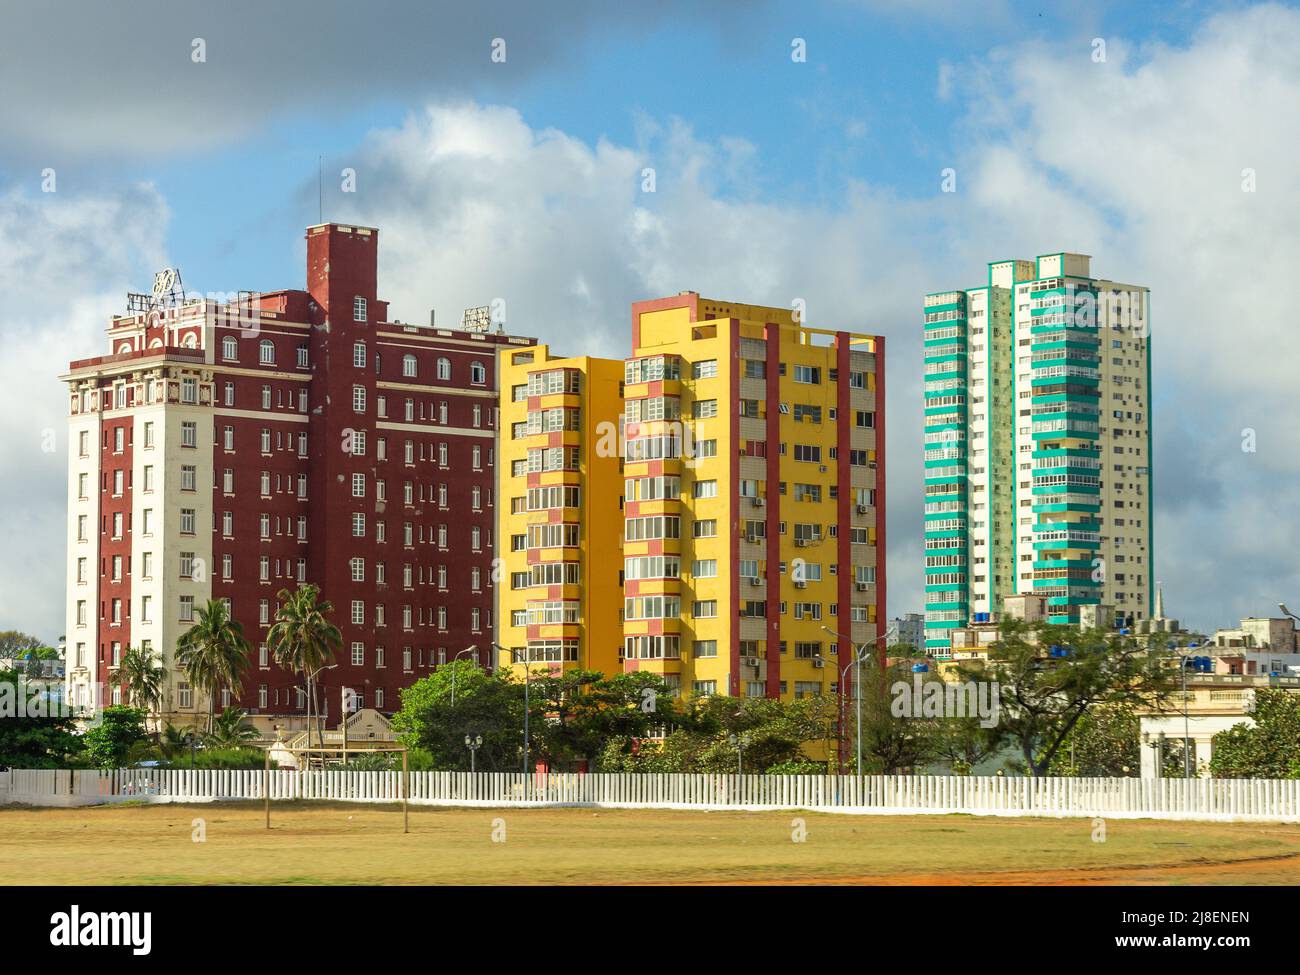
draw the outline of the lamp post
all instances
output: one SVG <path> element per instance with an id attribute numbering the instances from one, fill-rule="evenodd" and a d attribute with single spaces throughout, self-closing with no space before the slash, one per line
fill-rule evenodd
<path id="1" fill-rule="evenodd" d="M 527 774 L 530 749 L 529 748 L 530 682 L 531 670 L 526 648 L 523 648 L 524 652 L 525 682 L 525 700 L 524 727 L 523 770 Z M 510 654 L 512 663 L 519 663 L 519 652 L 511 648 L 504 648 L 494 642 L 490 645 L 499 650 Z"/>
<path id="2" fill-rule="evenodd" d="M 470 753 L 471 761 L 471 773 L 476 772 L 476 766 L 475 759 L 476 753 L 483 743 L 483 739 L 481 734 L 471 735 L 467 734 L 464 739 L 465 744 Z"/>
<path id="3" fill-rule="evenodd" d="M 1178 654 L 1180 665 L 1184 719 L 1184 779 L 1190 778 L 1191 767 L 1189 705 L 1187 689 L 1187 662 L 1192 655 L 1188 652 Z M 1197 642 L 1187 644 L 1186 651 L 1196 649 L 1201 645 Z"/>
<path id="4" fill-rule="evenodd" d="M 452 664 L 451 697 L 450 703 L 454 708 L 455 700 L 456 678 L 457 669 L 455 665 L 461 656 L 470 653 L 477 653 L 478 649 L 478 645 L 472 645 L 459 652 L 453 657 Z"/>
<path id="5" fill-rule="evenodd" d="M 855 667 L 854 699 L 855 703 L 855 762 L 854 773 L 861 776 L 862 746 L 861 713 L 861 666 L 867 647 L 897 636 L 898 630 L 892 626 L 873 640 L 856 646 L 851 638 L 828 627 L 823 625 L 823 630 L 847 642 L 853 649 L 854 659 L 841 670 L 840 677 L 840 739 L 843 743 L 844 709 L 844 696 L 842 692 L 842 686 L 848 667 Z"/>
<path id="6" fill-rule="evenodd" d="M 312 748 L 312 717 L 314 709 L 314 696 L 313 689 L 317 676 L 327 670 L 335 669 L 339 664 L 328 664 L 306 673 L 306 684 L 308 719 L 307 730 L 307 749 Z M 323 731 L 318 734 L 323 748 Z M 315 715 L 316 719 L 320 721 L 321 715 Z"/>
<path id="7" fill-rule="evenodd" d="M 728 734 L 728 741 L 737 748 L 738 756 L 738 775 L 743 775 L 743 737 L 739 734 L 734 732 Z"/>

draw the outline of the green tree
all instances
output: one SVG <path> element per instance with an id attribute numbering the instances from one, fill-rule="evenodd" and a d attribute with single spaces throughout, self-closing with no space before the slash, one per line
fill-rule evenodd
<path id="1" fill-rule="evenodd" d="M 279 604 L 274 622 L 268 632 L 268 646 L 279 664 L 304 677 L 307 697 L 307 747 L 312 747 L 313 716 L 318 712 L 315 692 L 316 676 L 331 660 L 343 641 L 340 631 L 328 618 L 333 611 L 332 602 L 319 599 L 320 591 L 315 584 L 302 584 L 295 590 L 282 589 L 277 595 Z"/>
<path id="2" fill-rule="evenodd" d="M 597 671 L 571 670 L 560 675 L 532 679 L 530 729 L 536 731 L 537 753 L 553 769 L 571 768 L 583 761 L 597 760 L 609 739 L 635 740 L 647 738 L 654 729 L 675 723 L 680 717 L 677 703 L 670 689 L 660 676 L 641 671 L 606 676 Z"/>
<path id="3" fill-rule="evenodd" d="M 246 714 L 242 709 L 228 705 L 213 723 L 212 731 L 204 737 L 205 747 L 212 748 L 226 748 L 239 747 L 260 737 L 258 731 L 252 726 L 245 723 Z"/>
<path id="4" fill-rule="evenodd" d="M 150 654 L 138 647 L 128 647 L 123 653 L 113 679 L 125 688 L 128 705 L 142 708 L 149 713 L 157 713 L 161 708 L 167 671 Z"/>
<path id="5" fill-rule="evenodd" d="M 208 731 L 212 730 L 216 715 L 216 697 L 219 690 L 228 690 L 237 697 L 242 689 L 242 676 L 249 663 L 250 646 L 243 636 L 241 625 L 230 617 L 224 600 L 214 599 L 201 608 L 193 625 L 178 639 L 175 660 L 195 689 L 209 697 Z"/>
<path id="6" fill-rule="evenodd" d="M 0 631 L 0 660 L 7 660 L 18 661 L 26 659 L 29 651 L 36 651 L 45 647 L 44 641 L 34 636 L 15 630 Z"/>
<path id="7" fill-rule="evenodd" d="M 513 681 L 505 672 L 489 673 L 468 660 L 460 659 L 444 665 L 400 692 L 401 706 L 390 721 L 402 744 L 428 755 L 429 767 L 438 770 L 469 770 L 469 754 L 463 742 L 467 734 L 481 735 L 485 741 L 477 753 L 476 766 L 485 771 L 515 771 L 520 769 L 524 704 L 522 683 Z"/>
<path id="8" fill-rule="evenodd" d="M 1126 635 L 1098 629 L 1084 630 L 1062 625 L 1041 624 L 1031 627 L 1006 620 L 999 640 L 991 646 L 988 662 L 982 670 L 966 674 L 972 678 L 996 681 L 1000 690 L 999 738 L 1018 748 L 1026 771 L 1035 776 L 1047 775 L 1071 731 L 1091 708 L 1131 709 L 1163 706 L 1175 684 L 1167 655 Z"/>
<path id="9" fill-rule="evenodd" d="M 1253 709 L 1250 713 L 1253 723 L 1241 722 L 1213 737 L 1210 773 L 1217 778 L 1300 778 L 1300 695 L 1282 688 L 1264 688 L 1256 690 Z"/>
<path id="10" fill-rule="evenodd" d="M 71 715 L 63 716 L 50 700 L 39 695 L 34 697 L 15 671 L 0 670 L 0 768 L 47 769 L 80 765 L 83 744 Z M 19 693 L 27 693 L 29 700 L 19 707 Z"/>
<path id="11" fill-rule="evenodd" d="M 1141 760 L 1140 720 L 1130 706 L 1091 708 L 1077 722 L 1064 738 L 1061 747 L 1052 758 L 1049 767 L 1049 775 L 1076 777 L 1120 777 L 1139 774 Z M 1181 747 L 1177 759 L 1179 767 L 1176 774 L 1181 775 Z"/>
<path id="12" fill-rule="evenodd" d="M 112 769 L 125 766 L 133 746 L 148 739 L 144 729 L 145 712 L 141 709 L 124 706 L 107 706 L 101 710 L 99 723 L 88 730 L 83 737 L 86 757 L 95 768 Z"/>
<path id="13" fill-rule="evenodd" d="M 893 775 L 921 768 L 936 760 L 940 755 L 942 718 L 928 717 L 922 711 L 921 702 L 908 700 L 906 709 L 899 706 L 899 694 L 915 695 L 915 683 L 911 662 L 903 661 L 892 663 L 885 669 L 885 679 L 880 681 L 878 666 L 873 658 L 863 672 L 862 697 L 860 704 L 862 727 L 862 774 Z M 845 706 L 846 736 L 850 755 L 856 760 L 857 738 L 856 726 L 859 701 L 850 701 Z M 943 680 L 936 672 L 928 671 L 920 674 L 922 687 Z"/>

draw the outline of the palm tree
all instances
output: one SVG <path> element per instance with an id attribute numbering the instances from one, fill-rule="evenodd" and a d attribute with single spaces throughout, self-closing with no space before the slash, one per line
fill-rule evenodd
<path id="1" fill-rule="evenodd" d="M 206 743 L 212 748 L 239 747 L 250 741 L 261 737 L 256 729 L 250 725 L 244 724 L 245 712 L 239 708 L 228 705 L 216 719 L 214 728 L 206 737 Z"/>
<path id="2" fill-rule="evenodd" d="M 151 655 L 136 647 L 128 647 L 121 656 L 114 680 L 126 688 L 127 705 L 145 708 L 148 713 L 157 713 L 161 708 L 166 671 Z"/>
<path id="3" fill-rule="evenodd" d="M 333 657 L 334 651 L 342 644 L 342 636 L 338 628 L 326 618 L 334 610 L 329 600 L 318 600 L 320 590 L 315 584 L 302 584 L 295 592 L 283 588 L 277 595 L 279 603 L 274 624 L 269 628 L 267 642 L 278 664 L 304 676 L 307 695 L 307 748 L 312 746 L 312 722 L 315 709 L 315 677 Z"/>
<path id="4" fill-rule="evenodd" d="M 212 731 L 216 715 L 216 695 L 219 690 L 227 689 L 236 697 L 242 692 L 241 676 L 249 662 L 250 645 L 243 636 L 241 624 L 231 618 L 223 600 L 210 600 L 201 609 L 193 625 L 178 640 L 175 660 L 196 690 L 208 695 L 210 702 L 208 729 Z"/>

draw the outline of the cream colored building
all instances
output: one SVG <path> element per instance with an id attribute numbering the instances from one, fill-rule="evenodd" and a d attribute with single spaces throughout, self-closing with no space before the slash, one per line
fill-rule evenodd
<path id="1" fill-rule="evenodd" d="M 1155 778 L 1157 767 L 1156 755 L 1163 748 L 1166 755 L 1181 755 L 1184 739 L 1191 738 L 1193 767 L 1202 775 L 1208 775 L 1208 764 L 1213 756 L 1212 737 L 1243 722 L 1251 724 L 1250 712 L 1257 688 L 1284 688 L 1300 694 L 1300 678 L 1276 678 L 1213 674 L 1194 674 L 1188 673 L 1186 700 L 1180 685 L 1161 712 L 1147 711 L 1140 713 L 1141 754 L 1141 774 L 1143 778 Z"/>

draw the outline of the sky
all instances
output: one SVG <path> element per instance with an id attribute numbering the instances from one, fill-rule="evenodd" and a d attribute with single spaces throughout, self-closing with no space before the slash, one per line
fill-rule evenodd
<path id="1" fill-rule="evenodd" d="M 396 319 L 455 323 L 465 307 L 505 300 L 507 331 L 543 338 L 564 354 L 627 355 L 630 302 L 692 289 L 712 297 L 787 307 L 802 298 L 811 325 L 887 336 L 890 616 L 922 609 L 921 296 L 984 282 L 988 261 L 1066 251 L 1092 254 L 1094 275 L 1152 288 L 1155 562 L 1168 613 L 1203 631 L 1300 601 L 1300 430 L 1294 392 L 1300 347 L 1285 298 L 1300 261 L 1300 10 L 1295 5 L 1197 2 L 858 0 L 599 3 L 255 2 L 56 2 L 9 9 L 0 36 L 0 157 L 0 378 L 12 404 L 0 417 L 0 624 L 56 641 L 64 624 L 66 397 L 58 377 L 70 360 L 106 353 L 105 323 L 164 266 L 180 267 L 188 291 L 223 292 L 304 287 L 304 228 L 323 219 L 380 227 L 380 290 Z M 956 192 L 941 191 L 950 168 Z"/>

